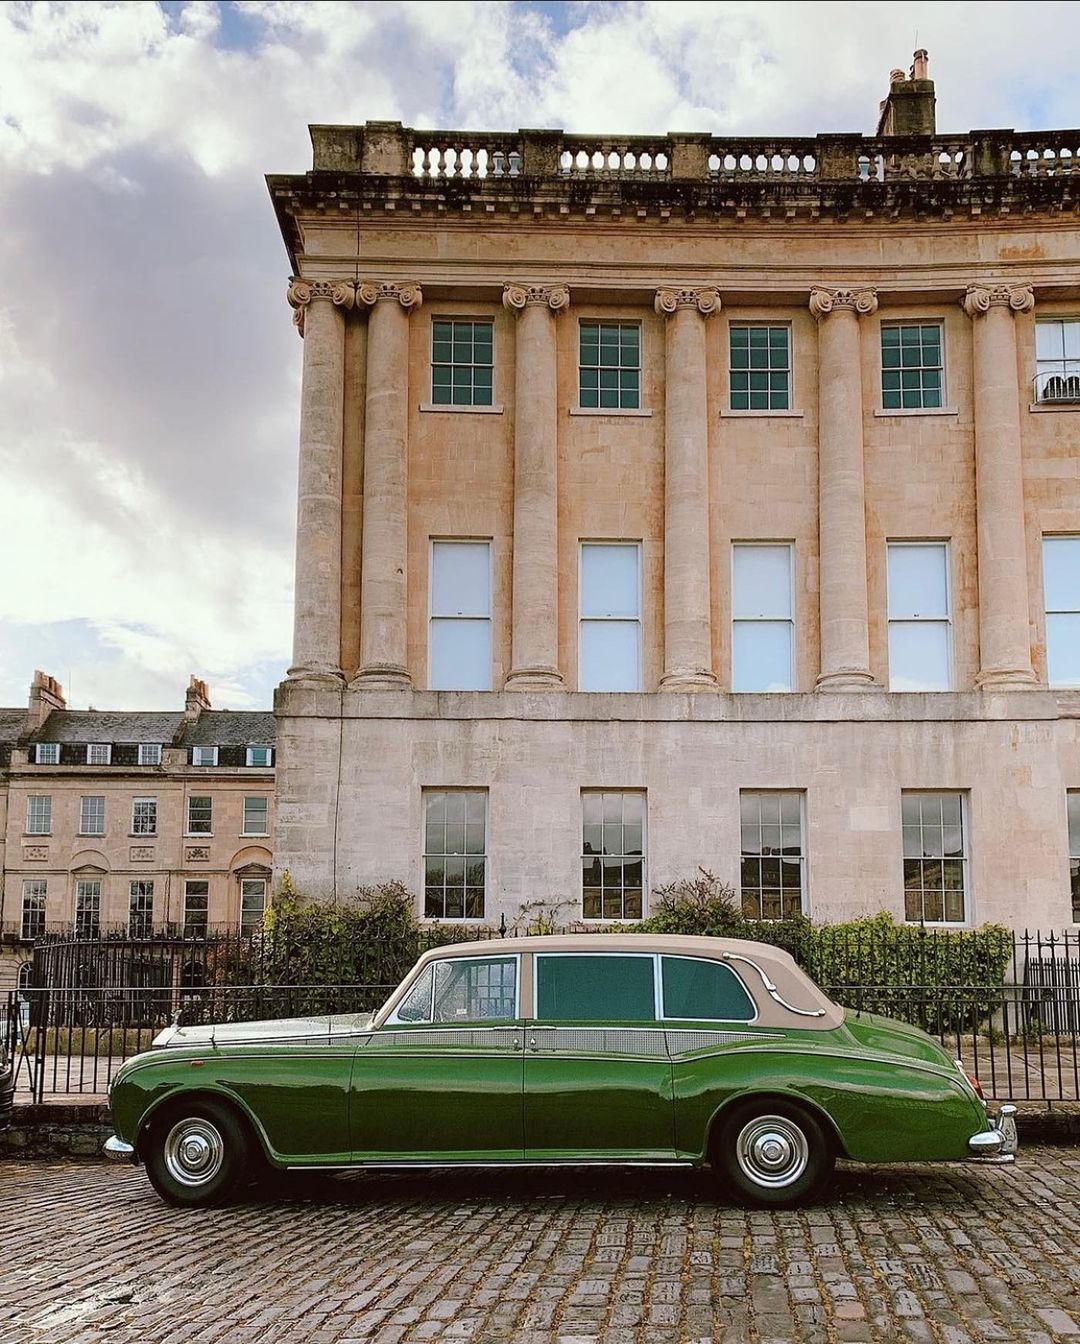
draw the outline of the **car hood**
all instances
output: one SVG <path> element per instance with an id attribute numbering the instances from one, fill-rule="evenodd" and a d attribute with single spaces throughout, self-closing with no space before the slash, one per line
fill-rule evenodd
<path id="1" fill-rule="evenodd" d="M 955 1068 L 954 1061 L 935 1038 L 918 1028 L 907 1023 L 881 1015 L 847 1010 L 845 1017 L 845 1026 L 857 1044 L 874 1053 L 890 1055 L 949 1068 Z"/>
<path id="2" fill-rule="evenodd" d="M 170 1026 L 153 1039 L 153 1047 L 215 1046 L 248 1043 L 263 1044 L 278 1041 L 308 1041 L 313 1044 L 333 1038 L 356 1035 L 368 1029 L 374 1016 L 370 1013 L 357 1014 L 336 1014 L 239 1023 L 213 1024 L 194 1026 Z"/>

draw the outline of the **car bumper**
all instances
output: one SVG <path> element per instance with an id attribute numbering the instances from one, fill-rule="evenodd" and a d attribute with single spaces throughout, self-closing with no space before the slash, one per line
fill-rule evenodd
<path id="1" fill-rule="evenodd" d="M 1008 1104 L 1001 1106 L 997 1115 L 989 1118 L 990 1128 L 975 1135 L 969 1141 L 969 1159 L 984 1164 L 1008 1164 L 1013 1162 L 1018 1148 L 1018 1136 L 1016 1122 L 1016 1106 Z"/>
<path id="2" fill-rule="evenodd" d="M 134 1162 L 136 1159 L 134 1147 L 122 1140 L 118 1136 L 114 1135 L 106 1140 L 103 1150 L 106 1156 L 112 1160 L 120 1162 Z"/>

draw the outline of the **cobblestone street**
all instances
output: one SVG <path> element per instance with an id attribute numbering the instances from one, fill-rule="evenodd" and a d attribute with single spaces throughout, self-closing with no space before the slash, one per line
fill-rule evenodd
<path id="1" fill-rule="evenodd" d="M 1012 1340 L 1035 1344 L 1080 1337 L 1080 1153 L 1072 1149 L 1032 1149 L 1012 1168 L 843 1168 L 829 1203 L 795 1213 L 755 1214 L 711 1201 L 708 1177 L 680 1171 L 319 1175 L 288 1179 L 245 1203 L 207 1213 L 176 1212 L 159 1203 L 141 1171 L 93 1164 L 0 1163 L 0 1340 L 5 1344 L 247 1344 L 412 1344 L 421 1341 L 512 1341 L 516 1344 L 681 1344 L 691 1341 L 944 1341 Z"/>

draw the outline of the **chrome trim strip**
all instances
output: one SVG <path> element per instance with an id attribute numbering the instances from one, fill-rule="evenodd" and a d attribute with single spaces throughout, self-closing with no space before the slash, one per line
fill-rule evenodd
<path id="1" fill-rule="evenodd" d="M 818 1018 L 826 1016 L 826 1009 L 807 1010 L 796 1007 L 785 1000 L 780 994 L 775 985 L 765 971 L 753 960 L 740 954 L 736 954 L 724 951 L 720 959 L 725 962 L 739 961 L 751 966 L 758 973 L 767 992 L 773 1000 L 788 1011 L 800 1016 Z"/>
<path id="2" fill-rule="evenodd" d="M 394 1170 L 436 1170 L 503 1168 L 596 1167 L 626 1167 L 671 1168 L 691 1167 L 700 1164 L 689 1158 L 653 1159 L 587 1158 L 537 1160 L 533 1159 L 498 1159 L 458 1161 L 448 1157 L 445 1161 L 417 1160 L 358 1160 L 354 1162 L 333 1164 L 290 1164 L 284 1169 L 292 1171 L 330 1171 L 363 1169 Z"/>

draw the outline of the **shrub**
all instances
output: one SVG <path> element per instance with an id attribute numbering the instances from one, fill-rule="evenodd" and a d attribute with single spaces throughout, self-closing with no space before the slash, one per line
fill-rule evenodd
<path id="1" fill-rule="evenodd" d="M 680 879 L 654 889 L 653 914 L 632 928 L 640 932 L 741 938 L 765 942 L 784 948 L 799 957 L 803 941 L 811 927 L 808 921 L 800 917 L 781 921 L 751 921 L 744 916 L 737 905 L 734 889 L 706 869 L 700 868 L 693 878 Z M 615 926 L 624 930 L 628 926 Z"/>

